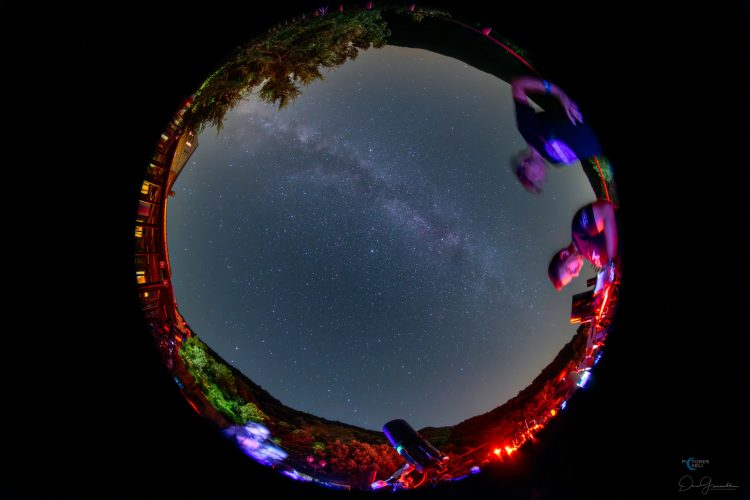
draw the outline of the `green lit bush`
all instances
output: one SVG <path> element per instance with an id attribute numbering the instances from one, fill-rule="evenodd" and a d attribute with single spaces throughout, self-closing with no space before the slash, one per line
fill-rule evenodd
<path id="1" fill-rule="evenodd" d="M 254 403 L 245 401 L 239 396 L 236 381 L 230 368 L 216 359 L 207 352 L 206 347 L 196 336 L 187 339 L 180 350 L 180 355 L 188 370 L 212 406 L 235 423 L 243 424 L 249 421 L 262 422 L 268 419 L 267 415 L 260 410 Z"/>

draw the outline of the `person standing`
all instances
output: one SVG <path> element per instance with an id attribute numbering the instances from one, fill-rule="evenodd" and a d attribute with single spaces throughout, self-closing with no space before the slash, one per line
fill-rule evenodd
<path id="1" fill-rule="evenodd" d="M 608 161 L 602 156 L 602 149 L 595 133 L 584 121 L 579 108 L 560 87 L 548 81 L 529 76 L 515 77 L 511 82 L 517 127 L 527 144 L 527 148 L 518 154 L 514 169 L 517 177 L 525 189 L 536 194 L 540 193 L 548 177 L 548 163 L 555 165 L 568 165 L 579 159 L 598 198 L 611 200 L 614 193 L 611 184 L 611 169 Z M 547 94 L 557 99 L 559 106 L 551 106 L 549 110 L 537 113 L 529 103 L 529 93 Z"/>
<path id="2" fill-rule="evenodd" d="M 584 261 L 588 261 L 594 266 L 601 269 L 612 265 L 618 273 L 620 266 L 619 259 L 617 226 L 615 218 L 615 210 L 612 203 L 604 200 L 597 200 L 579 209 L 574 216 L 571 225 L 571 243 L 556 253 L 551 260 L 548 267 L 548 277 L 558 292 L 580 274 Z"/>

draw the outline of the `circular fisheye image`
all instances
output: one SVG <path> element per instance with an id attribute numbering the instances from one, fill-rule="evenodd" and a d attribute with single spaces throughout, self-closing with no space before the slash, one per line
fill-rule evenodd
<path id="1" fill-rule="evenodd" d="M 415 6 L 377 7 L 370 2 L 359 6 L 322 7 L 279 24 L 239 47 L 185 101 L 161 135 L 146 170 L 136 214 L 136 278 L 145 320 L 166 365 L 187 402 L 251 459 L 293 479 L 341 490 L 405 490 L 448 484 L 512 462 L 548 421 L 567 409 L 568 400 L 593 377 L 615 314 L 622 269 L 617 229 L 618 204 L 612 167 L 574 97 L 548 79 L 526 51 L 490 28 L 455 19 L 449 12 Z"/>

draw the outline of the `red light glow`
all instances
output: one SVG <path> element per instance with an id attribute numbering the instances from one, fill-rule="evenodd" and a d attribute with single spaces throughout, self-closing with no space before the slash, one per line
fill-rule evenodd
<path id="1" fill-rule="evenodd" d="M 489 33 L 485 35 L 495 44 L 500 46 L 504 49 L 528 68 L 534 72 L 537 76 L 541 77 L 541 74 L 526 60 L 507 45 L 489 36 Z M 482 33 L 482 31 L 457 20 L 449 20 L 459 25 L 478 33 Z"/>
<path id="2" fill-rule="evenodd" d="M 196 405 L 190 400 L 186 398 L 188 402 L 195 411 L 199 414 L 200 414 L 200 412 Z"/>
<path id="3" fill-rule="evenodd" d="M 610 195 L 609 195 L 605 180 L 598 160 L 595 156 L 594 160 L 596 164 L 599 171 L 602 182 L 607 200 L 607 201 L 611 201 Z"/>
<path id="4" fill-rule="evenodd" d="M 607 287 L 604 292 L 603 298 L 602 300 L 602 304 L 599 311 L 598 312 L 597 317 L 597 321 L 601 320 L 602 315 L 607 303 L 610 289 L 611 288 Z"/>

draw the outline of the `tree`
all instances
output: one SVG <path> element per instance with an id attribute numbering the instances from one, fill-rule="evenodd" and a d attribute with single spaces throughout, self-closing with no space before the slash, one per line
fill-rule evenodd
<path id="1" fill-rule="evenodd" d="M 311 449 L 314 439 L 309 430 L 307 429 L 296 429 L 283 437 L 286 448 L 295 452 L 299 455 L 307 455 Z"/>
<path id="2" fill-rule="evenodd" d="M 402 460 L 392 447 L 385 444 L 375 445 L 355 440 L 350 441 L 345 443 L 338 439 L 329 443 L 326 450 L 332 473 L 357 481 L 366 476 L 374 469 L 389 475 L 401 466 Z"/>
<path id="3" fill-rule="evenodd" d="M 223 392 L 227 393 L 233 396 L 237 396 L 237 390 L 235 378 L 230 368 L 224 364 L 212 358 L 209 367 L 210 375 L 216 382 L 218 386 L 222 388 Z"/>
<path id="4" fill-rule="evenodd" d="M 194 370 L 199 371 L 203 371 L 208 364 L 208 360 L 203 343 L 194 336 L 188 338 L 183 344 L 180 353 L 188 366 Z"/>
<path id="5" fill-rule="evenodd" d="M 234 406 L 231 401 L 227 399 L 219 388 L 214 384 L 210 384 L 205 392 L 206 397 L 212 406 L 236 423 L 243 423 L 235 411 Z"/>
<path id="6" fill-rule="evenodd" d="M 242 421 L 244 424 L 248 421 L 258 422 L 262 422 L 268 419 L 268 416 L 264 413 L 252 402 L 248 402 L 239 408 L 239 414 Z"/>
<path id="7" fill-rule="evenodd" d="M 321 456 L 325 456 L 326 447 L 325 443 L 324 443 L 320 441 L 316 441 L 312 443 L 312 449 L 315 455 Z"/>
<path id="8" fill-rule="evenodd" d="M 356 57 L 359 51 L 374 47 L 382 47 L 390 33 L 379 12 L 374 11 L 346 12 L 317 16 L 304 20 L 298 20 L 277 30 L 272 30 L 263 37 L 244 45 L 224 64 L 206 80 L 193 97 L 190 107 L 184 118 L 185 126 L 199 132 L 211 124 L 221 130 L 225 115 L 255 88 L 259 87 L 259 98 L 270 103 L 277 103 L 281 109 L 302 93 L 297 84 L 307 85 L 317 79 L 323 78 L 320 67 L 332 68 Z"/>
<path id="9" fill-rule="evenodd" d="M 199 340 L 196 335 L 187 339 L 180 350 L 180 355 L 185 362 L 188 371 L 213 407 L 235 423 L 243 424 L 249 421 L 260 422 L 268 420 L 268 416 L 258 408 L 256 404 L 244 400 L 239 396 L 234 375 L 232 371 L 226 364 L 210 355 L 205 344 Z"/>

